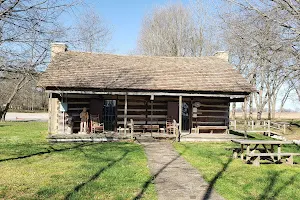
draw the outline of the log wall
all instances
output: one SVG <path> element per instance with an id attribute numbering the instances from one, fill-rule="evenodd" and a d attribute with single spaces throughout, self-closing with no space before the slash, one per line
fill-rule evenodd
<path id="1" fill-rule="evenodd" d="M 90 114 L 90 103 L 92 99 L 111 100 L 116 100 L 116 119 L 115 129 L 124 126 L 124 110 L 125 98 L 124 96 L 108 95 L 95 95 L 73 94 L 69 94 L 55 100 L 49 100 L 49 103 L 53 102 L 55 109 L 52 109 L 51 113 L 52 120 L 57 122 L 56 127 L 58 127 L 55 131 L 62 133 L 64 132 L 63 125 L 65 122 L 65 132 L 67 128 L 67 120 L 68 116 L 72 116 L 73 124 L 73 132 L 75 133 L 79 131 L 80 123 L 80 113 L 85 106 Z M 189 98 L 183 98 L 183 101 L 189 105 L 189 128 L 200 126 L 229 126 L 229 98 Z M 159 97 L 155 96 L 152 103 L 149 96 L 128 96 L 127 118 L 128 120 L 133 119 L 135 124 L 161 125 L 159 127 L 164 127 L 169 114 L 168 109 L 170 109 L 170 102 L 178 102 L 179 97 Z M 68 110 L 63 116 L 63 112 L 57 110 L 57 101 L 68 103 Z M 51 128 L 53 133 L 55 126 L 53 123 L 49 129 L 49 133 Z M 151 102 L 153 105 L 153 110 L 151 110 Z M 152 122 L 151 119 L 151 112 L 152 114 Z M 195 106 L 199 103 L 198 107 Z"/>
<path id="2" fill-rule="evenodd" d="M 230 105 L 229 98 L 200 98 L 196 99 L 196 98 L 192 100 L 192 112 L 191 116 L 192 122 L 192 127 L 203 126 L 229 126 L 229 107 Z M 200 103 L 198 107 L 196 106 L 198 101 Z M 218 131 L 221 132 L 225 132 L 223 131 Z"/>
<path id="3" fill-rule="evenodd" d="M 128 96 L 127 117 L 128 120 L 132 119 L 134 120 L 134 124 L 146 124 L 150 125 L 152 123 L 152 125 L 158 125 L 162 126 L 165 125 L 167 116 L 167 104 L 168 100 L 167 98 L 159 97 L 155 97 L 154 101 L 152 103 L 149 96 Z M 117 122 L 118 126 L 124 126 L 124 109 L 125 101 L 124 97 L 120 96 L 118 99 L 117 104 Z M 153 111 L 151 108 L 151 103 L 153 107 Z M 151 120 L 151 112 L 152 114 L 152 121 Z"/>

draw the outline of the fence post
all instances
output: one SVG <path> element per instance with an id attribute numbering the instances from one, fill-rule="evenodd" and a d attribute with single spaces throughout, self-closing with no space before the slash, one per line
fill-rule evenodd
<path id="1" fill-rule="evenodd" d="M 131 133 L 131 140 L 133 140 L 133 136 L 134 128 L 133 119 L 129 120 L 131 121 L 130 127 L 131 131 L 130 129 Z"/>
<path id="2" fill-rule="evenodd" d="M 252 130 L 254 130 L 254 121 L 252 119 Z"/>
<path id="3" fill-rule="evenodd" d="M 234 130 L 235 132 L 237 128 L 236 127 L 236 120 L 234 120 Z"/>
<path id="4" fill-rule="evenodd" d="M 268 120 L 268 135 L 270 138 L 270 133 L 271 131 L 270 130 L 271 122 L 272 121 Z"/>
<path id="5" fill-rule="evenodd" d="M 266 129 L 266 121 L 264 119 L 263 124 L 263 128 Z"/>

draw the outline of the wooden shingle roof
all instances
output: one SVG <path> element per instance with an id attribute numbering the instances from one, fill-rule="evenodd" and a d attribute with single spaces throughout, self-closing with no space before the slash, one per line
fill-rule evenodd
<path id="1" fill-rule="evenodd" d="M 137 56 L 129 56 L 91 53 L 67 51 L 56 55 L 39 81 L 39 85 L 45 87 L 54 87 L 108 89 L 122 90 L 120 89 L 134 90 L 178 91 L 209 92 L 243 92 L 250 93 L 253 89 L 246 79 L 231 66 L 227 61 L 213 56 L 209 57 L 159 57 Z"/>

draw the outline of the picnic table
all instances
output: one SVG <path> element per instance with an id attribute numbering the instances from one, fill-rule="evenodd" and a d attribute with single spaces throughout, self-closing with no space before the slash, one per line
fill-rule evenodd
<path id="1" fill-rule="evenodd" d="M 237 158 L 239 155 L 242 160 L 244 160 L 244 156 L 246 155 L 246 161 L 250 161 L 253 157 L 256 160 L 252 163 L 255 165 L 259 165 L 260 159 L 260 157 L 268 157 L 272 159 L 272 161 L 276 162 L 281 160 L 281 157 L 287 157 L 290 159 L 288 163 L 293 162 L 293 156 L 296 155 L 300 155 L 299 153 L 282 153 L 281 150 L 282 145 L 287 144 L 292 144 L 292 142 L 290 141 L 268 140 L 246 140 L 248 139 L 241 140 L 237 139 L 233 139 L 232 142 L 236 143 L 241 145 L 240 148 L 235 148 L 234 151 L 234 158 Z M 275 147 L 277 147 L 277 152 L 274 152 Z M 246 153 L 243 151 L 246 150 Z M 277 159 L 274 158 L 277 157 Z"/>

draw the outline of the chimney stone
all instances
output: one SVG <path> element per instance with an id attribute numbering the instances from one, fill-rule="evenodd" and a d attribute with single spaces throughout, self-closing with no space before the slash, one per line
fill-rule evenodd
<path id="1" fill-rule="evenodd" d="M 59 53 L 68 51 L 67 50 L 67 45 L 64 43 L 51 43 L 51 59 L 52 59 Z"/>
<path id="2" fill-rule="evenodd" d="M 225 51 L 219 51 L 215 53 L 214 56 L 215 56 L 222 59 L 227 61 L 228 63 L 229 61 L 229 53 Z"/>

